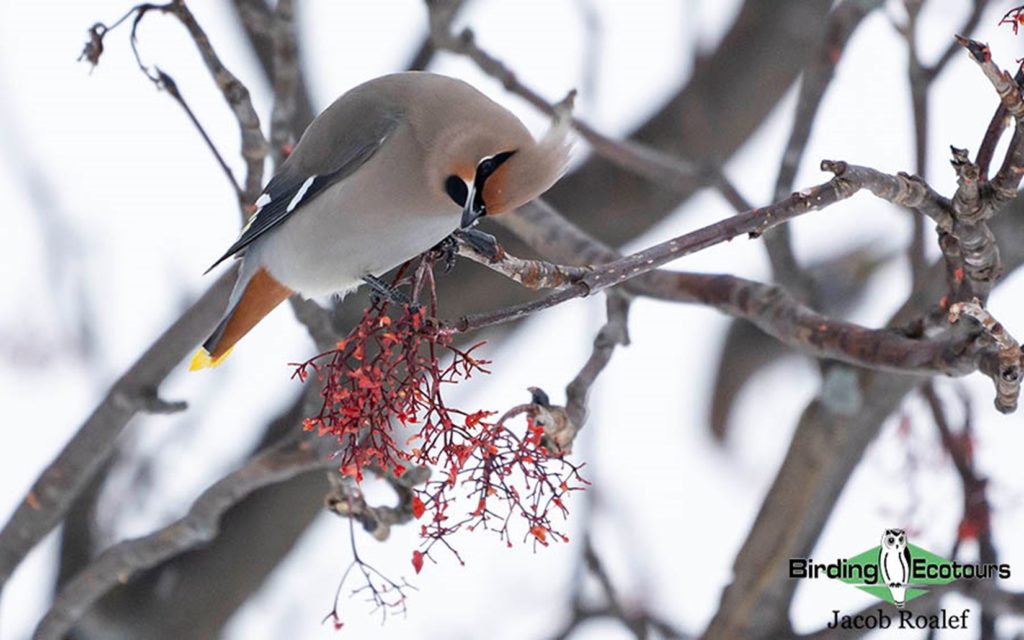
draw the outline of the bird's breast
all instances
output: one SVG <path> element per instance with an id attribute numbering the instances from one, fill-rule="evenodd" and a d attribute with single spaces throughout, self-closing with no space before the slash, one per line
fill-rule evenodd
<path id="1" fill-rule="evenodd" d="M 455 230 L 460 222 L 461 211 L 456 205 L 433 198 L 430 194 L 399 193 L 384 186 L 348 181 L 330 188 L 298 210 L 263 239 L 247 259 L 257 260 L 280 282 L 308 298 L 346 291 L 359 285 L 365 275 L 380 275 L 431 248 Z"/>

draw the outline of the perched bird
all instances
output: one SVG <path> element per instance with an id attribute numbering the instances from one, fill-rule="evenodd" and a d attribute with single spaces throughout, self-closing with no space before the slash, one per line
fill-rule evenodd
<path id="1" fill-rule="evenodd" d="M 255 211 L 236 241 L 210 269 L 230 257 L 239 256 L 243 262 L 224 318 L 192 360 L 191 370 L 218 365 L 234 345 L 267 314 L 295 292 L 305 297 L 347 293 L 438 244 L 453 232 L 473 226 L 479 217 L 510 211 L 545 192 L 564 172 L 568 161 L 567 118 L 559 118 L 543 138 L 537 142 L 516 116 L 466 83 L 449 77 L 425 72 L 409 72 L 384 76 L 364 83 L 341 96 L 311 123 L 255 203 Z"/>

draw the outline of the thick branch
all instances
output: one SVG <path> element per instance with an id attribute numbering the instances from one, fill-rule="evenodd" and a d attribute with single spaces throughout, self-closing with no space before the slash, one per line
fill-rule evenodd
<path id="1" fill-rule="evenodd" d="M 293 127 L 298 107 L 298 96 L 300 73 L 295 29 L 293 0 L 278 0 L 273 16 L 272 30 L 273 56 L 273 86 L 274 100 L 271 121 L 270 144 L 274 165 L 278 166 L 289 153 L 297 134 Z"/>
<path id="2" fill-rule="evenodd" d="M 59 523 L 76 497 L 80 494 L 114 451 L 114 441 L 133 416 L 147 407 L 154 392 L 171 371 L 219 321 L 235 278 L 235 269 L 230 269 L 161 336 L 144 352 L 130 369 L 114 384 L 105 397 L 52 463 L 47 467 L 33 485 L 27 496 L 0 533 L 0 590 L 29 551 Z"/>
<path id="3" fill-rule="evenodd" d="M 1022 370 L 1024 366 L 1024 355 L 1018 343 L 992 315 L 989 311 L 982 306 L 981 301 L 976 298 L 970 302 L 952 304 L 949 311 L 950 323 L 957 323 L 962 316 L 968 316 L 981 325 L 987 335 L 996 343 L 996 355 L 989 368 L 996 387 L 997 395 L 995 402 L 996 408 L 1003 413 L 1015 412 L 1020 393 Z"/>
<path id="4" fill-rule="evenodd" d="M 59 639 L 64 637 L 83 614 L 105 594 L 139 570 L 153 567 L 171 557 L 209 541 L 217 535 L 222 514 L 244 497 L 260 488 L 283 481 L 310 470 L 330 467 L 335 463 L 319 449 L 308 442 L 300 440 L 281 445 L 257 456 L 204 491 L 183 518 L 147 536 L 119 543 L 103 552 L 87 567 L 65 585 L 34 633 L 35 640 Z"/>
<path id="5" fill-rule="evenodd" d="M 924 382 L 922 378 L 870 372 L 857 372 L 859 408 L 852 412 L 830 404 L 823 392 L 804 412 L 785 458 L 733 567 L 734 580 L 723 595 L 722 604 L 706 634 L 710 637 L 779 637 L 789 627 L 786 617 L 797 584 L 787 574 L 788 558 L 810 555 L 840 493 L 884 421 L 909 392 Z M 890 321 L 889 326 L 906 323 L 928 310 L 942 293 L 941 266 L 931 268 L 932 275 L 918 283 L 915 291 Z M 1022 233 L 1024 227 L 1010 215 L 994 220 L 999 237 L 1006 241 L 1006 261 L 1009 269 L 1016 269 L 1024 260 Z"/>
<path id="6" fill-rule="evenodd" d="M 572 117 L 573 128 L 590 144 L 594 152 L 620 167 L 663 187 L 682 193 L 689 193 L 695 185 L 706 184 L 719 187 L 727 198 L 735 203 L 738 193 L 725 176 L 714 167 L 705 167 L 676 158 L 657 149 L 629 140 L 614 140 L 602 134 L 581 119 Z M 450 22 L 437 17 L 432 3 L 427 4 L 431 8 L 432 40 L 440 48 L 467 56 L 485 73 L 502 83 L 506 90 L 522 98 L 540 111 L 553 117 L 559 117 L 560 103 L 552 103 L 523 83 L 509 67 L 479 46 L 471 29 L 465 29 L 457 36 L 450 32 Z"/>

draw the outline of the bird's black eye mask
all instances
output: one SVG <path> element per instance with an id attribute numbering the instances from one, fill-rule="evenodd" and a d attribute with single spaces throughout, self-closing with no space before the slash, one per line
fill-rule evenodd
<path id="1" fill-rule="evenodd" d="M 459 177 L 455 175 L 449 175 L 445 182 L 445 190 L 447 194 L 455 203 L 461 207 L 465 206 L 465 201 L 468 194 L 468 188 L 465 182 Z"/>
<path id="2" fill-rule="evenodd" d="M 474 193 L 473 210 L 482 215 L 486 215 L 486 206 L 483 200 L 483 190 L 486 180 L 506 161 L 514 154 L 515 150 L 500 153 L 482 160 L 478 164 L 474 178 Z M 458 205 L 464 207 L 468 193 L 468 188 L 466 184 L 459 176 L 451 175 L 445 180 L 445 190 L 448 196 Z"/>

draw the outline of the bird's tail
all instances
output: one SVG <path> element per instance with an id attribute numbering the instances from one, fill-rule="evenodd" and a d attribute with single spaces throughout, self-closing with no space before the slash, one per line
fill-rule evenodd
<path id="1" fill-rule="evenodd" d="M 189 369 L 192 371 L 219 366 L 226 359 L 234 345 L 269 313 L 295 292 L 274 279 L 265 269 L 258 269 L 246 284 L 243 292 L 234 305 L 230 307 L 222 321 L 210 336 L 197 351 L 191 361 Z"/>

